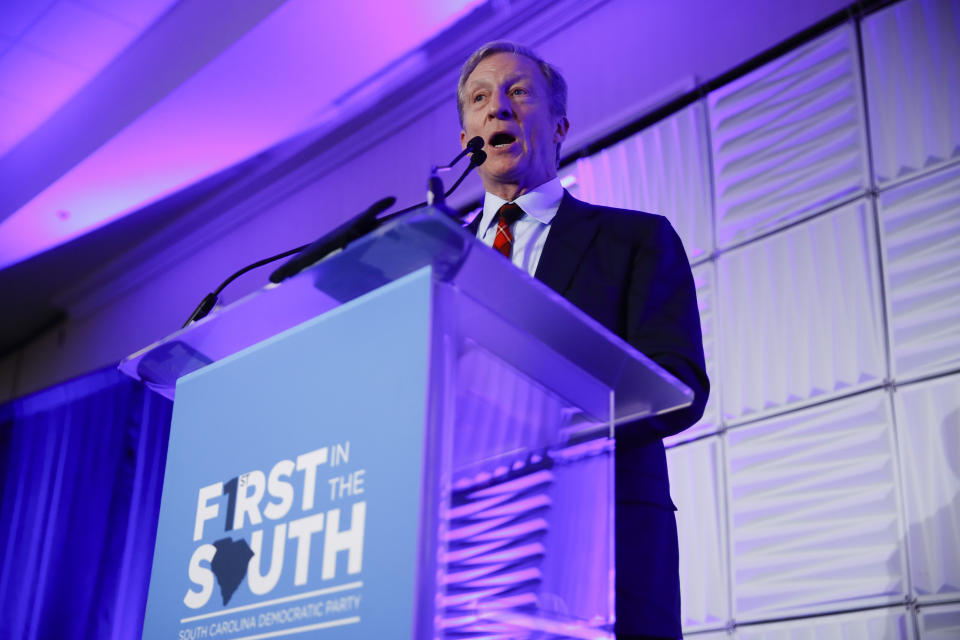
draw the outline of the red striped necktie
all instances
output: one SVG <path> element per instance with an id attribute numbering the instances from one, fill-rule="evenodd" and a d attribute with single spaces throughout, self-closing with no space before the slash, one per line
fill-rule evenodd
<path id="1" fill-rule="evenodd" d="M 497 229 L 495 238 L 493 244 L 493 248 L 498 251 L 509 259 L 512 253 L 514 237 L 512 229 L 514 224 L 522 217 L 524 213 L 520 206 L 514 203 L 505 203 L 498 211 L 495 217 L 497 224 Z"/>

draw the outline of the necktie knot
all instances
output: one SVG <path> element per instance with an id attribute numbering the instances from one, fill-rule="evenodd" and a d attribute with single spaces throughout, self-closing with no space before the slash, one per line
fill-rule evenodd
<path id="1" fill-rule="evenodd" d="M 505 203 L 498 211 L 495 217 L 497 224 L 497 230 L 493 245 L 493 248 L 505 256 L 511 258 L 514 238 L 512 227 L 523 215 L 524 213 L 520 206 L 514 203 Z"/>
<path id="2" fill-rule="evenodd" d="M 512 227 L 514 223 L 522 217 L 524 213 L 520 206 L 515 203 L 504 203 L 498 211 L 499 217 L 505 220 L 508 226 Z"/>

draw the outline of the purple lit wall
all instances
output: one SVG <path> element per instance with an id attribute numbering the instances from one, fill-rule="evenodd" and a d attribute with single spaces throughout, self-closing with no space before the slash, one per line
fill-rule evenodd
<path id="1" fill-rule="evenodd" d="M 713 395 L 702 422 L 674 438 L 668 455 L 681 532 L 684 625 L 691 637 L 727 637 L 732 622 L 738 638 L 947 638 L 960 634 L 960 270 L 960 12 L 955 2 L 908 0 L 837 28 L 711 93 L 707 97 L 632 137 L 567 168 L 567 182 L 586 200 L 660 212 L 670 217 L 683 238 L 694 267 Z"/>

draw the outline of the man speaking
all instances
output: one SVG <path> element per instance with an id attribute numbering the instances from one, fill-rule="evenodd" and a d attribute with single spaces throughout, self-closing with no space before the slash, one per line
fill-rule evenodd
<path id="1" fill-rule="evenodd" d="M 457 96 L 462 145 L 475 136 L 483 137 L 488 160 L 477 169 L 486 191 L 482 214 L 470 226 L 481 240 L 542 281 L 688 385 L 695 393 L 693 404 L 686 409 L 618 428 L 616 451 L 616 631 L 618 638 L 677 638 L 681 636 L 677 533 L 662 439 L 688 427 L 701 417 L 710 387 L 705 368 L 694 283 L 682 243 L 665 217 L 645 213 L 596 206 L 578 201 L 563 189 L 557 174 L 560 148 L 570 126 L 566 114 L 567 85 L 558 71 L 527 48 L 508 42 L 492 42 L 478 49 L 461 68 Z"/>

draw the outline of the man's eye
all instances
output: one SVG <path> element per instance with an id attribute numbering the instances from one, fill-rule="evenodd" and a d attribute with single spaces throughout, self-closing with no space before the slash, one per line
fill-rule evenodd
<path id="1" fill-rule="evenodd" d="M 527 94 L 527 90 L 523 88 L 515 88 L 511 91 L 512 95 L 525 95 Z"/>
<path id="2" fill-rule="evenodd" d="M 483 94 L 478 94 L 473 97 L 473 102 L 476 103 L 481 101 L 485 98 Z"/>

